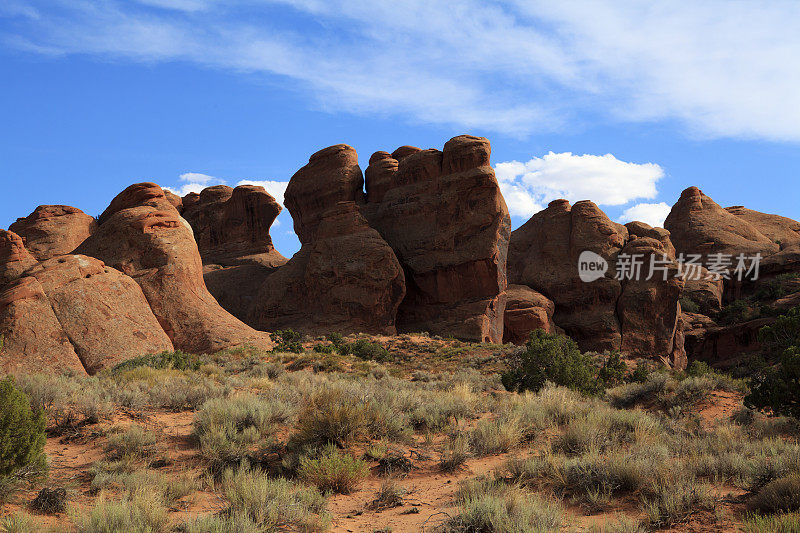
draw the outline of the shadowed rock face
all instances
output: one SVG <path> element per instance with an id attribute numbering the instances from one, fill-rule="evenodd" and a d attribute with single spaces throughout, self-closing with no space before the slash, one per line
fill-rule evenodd
<path id="1" fill-rule="evenodd" d="M 215 264 L 226 266 L 245 264 L 258 264 L 273 268 L 285 263 L 286 259 L 275 250 L 269 232 L 272 224 L 282 209 L 275 199 L 260 186 L 244 185 L 233 188 L 222 185 L 205 189 L 200 193 L 198 201 L 183 209 L 182 217 L 190 223 L 204 264 Z"/>
<path id="2" fill-rule="evenodd" d="M 73 207 L 60 205 L 44 205 L 36 208 L 34 212 L 27 217 L 19 219 L 9 227 L 9 230 L 19 235 L 23 240 L 28 251 L 39 261 L 43 261 L 59 255 L 70 253 L 95 231 L 97 225 L 94 219 L 79 209 Z"/>
<path id="3" fill-rule="evenodd" d="M 638 223 L 622 226 L 612 222 L 593 202 L 581 201 L 571 206 L 566 200 L 556 200 L 512 233 L 509 251 L 509 281 L 532 288 L 554 302 L 553 322 L 576 340 L 583 351 L 620 350 L 629 355 L 660 358 L 678 368 L 686 365 L 679 319 L 680 308 L 678 301 L 684 283 L 676 277 L 679 266 L 674 262 L 668 231 Z M 593 281 L 581 281 L 578 268 L 580 255 L 590 250 L 604 259 L 609 265 L 605 275 Z M 644 266 L 638 279 L 617 279 L 617 263 L 621 254 L 638 257 Z M 646 280 L 651 256 L 661 261 L 667 256 L 666 281 L 660 272 L 650 280 Z"/>
<path id="4" fill-rule="evenodd" d="M 367 203 L 363 208 L 367 218 L 394 250 L 406 273 L 406 297 L 398 310 L 398 328 L 404 331 L 427 331 L 477 341 L 502 342 L 506 283 L 505 271 L 510 224 L 508 212 L 489 161 L 490 147 L 488 139 L 459 135 L 446 143 L 443 151 L 401 147 L 392 154 L 377 152 L 372 156 L 366 174 Z"/>
<path id="5" fill-rule="evenodd" d="M 622 292 L 616 306 L 617 317 L 620 323 L 621 339 L 620 349 L 623 353 L 640 357 L 661 357 L 674 368 L 685 368 L 687 363 L 683 343 L 682 328 L 679 324 L 680 306 L 678 301 L 685 282 L 678 277 L 679 265 L 674 260 L 668 264 L 658 265 L 665 270 L 655 273 L 649 281 L 645 275 L 637 279 L 623 280 L 622 285 Z M 642 257 L 646 265 L 650 264 L 651 258 L 662 262 L 667 255 L 667 249 L 661 241 L 647 237 L 634 237 L 623 248 L 621 253 Z"/>
<path id="6" fill-rule="evenodd" d="M 37 279 L 33 277 L 23 277 L 0 289 L 0 332 L 4 340 L 0 358 L 0 368 L 4 373 L 25 372 L 48 372 L 57 373 L 70 372 L 84 374 L 85 370 L 68 337 L 55 314 L 49 300 Z"/>
<path id="7" fill-rule="evenodd" d="M 362 198 L 361 187 L 363 182 L 355 151 L 346 145 L 338 145 L 323 150 L 311 156 L 309 163 L 293 176 L 285 195 L 286 205 L 293 217 L 295 230 L 302 241 L 302 248 L 289 261 L 266 279 L 250 311 L 249 322 L 262 329 L 294 328 L 311 333 L 326 333 L 332 331 L 382 333 L 394 333 L 397 308 L 405 293 L 404 274 L 393 251 L 375 230 L 369 227 L 356 202 Z"/>
<path id="8" fill-rule="evenodd" d="M 577 202 L 573 207 L 565 200 L 556 200 L 512 233 L 508 259 L 509 282 L 516 284 L 525 285 L 543 294 L 555 303 L 554 322 L 575 339 L 584 351 L 618 350 L 621 345 L 620 325 L 616 315 L 616 303 L 622 291 L 620 282 L 614 278 L 616 259 L 625 242 L 625 236 L 595 204 L 587 201 Z M 610 268 L 603 277 L 589 283 L 581 281 L 578 270 L 579 255 L 586 250 L 596 253 L 608 262 Z"/>
<path id="9" fill-rule="evenodd" d="M 670 231 L 670 237 L 678 254 L 699 254 L 703 256 L 705 265 L 708 254 L 744 254 L 751 257 L 758 253 L 764 256 L 776 253 L 780 248 L 773 240 L 766 236 L 747 220 L 722 208 L 696 187 L 690 187 L 683 191 L 679 200 L 673 207 L 665 222 L 666 229 Z"/>
<path id="10" fill-rule="evenodd" d="M 139 284 L 154 314 L 176 349 L 197 353 L 211 352 L 246 343 L 267 347 L 273 345 L 266 334 L 258 332 L 247 326 L 222 309 L 206 288 L 203 278 L 203 267 L 191 228 L 165 196 L 160 187 L 151 183 L 134 184 L 118 195 L 99 219 L 101 223 L 96 232 L 80 246 L 77 252 L 97 258 L 130 276 Z"/>
<path id="11" fill-rule="evenodd" d="M 182 215 L 192 226 L 204 266 L 204 276 L 207 288 L 223 308 L 244 322 L 261 285 L 272 272 L 287 261 L 274 247 L 270 235 L 270 227 L 282 209 L 275 199 L 259 186 L 245 185 L 234 188 L 221 185 L 204 189 L 201 193 L 187 196 Z"/>
<path id="12" fill-rule="evenodd" d="M 11 282 L 19 278 L 25 270 L 37 264 L 36 260 L 28 251 L 25 247 L 21 238 L 16 234 L 10 231 L 0 230 L 0 290 L 6 284 Z"/>

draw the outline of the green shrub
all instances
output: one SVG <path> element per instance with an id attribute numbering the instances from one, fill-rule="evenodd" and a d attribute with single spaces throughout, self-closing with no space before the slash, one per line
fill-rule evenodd
<path id="1" fill-rule="evenodd" d="M 313 351 L 317 353 L 330 354 L 334 352 L 335 348 L 333 345 L 318 344 L 313 346 Z"/>
<path id="2" fill-rule="evenodd" d="M 739 299 L 723 307 L 718 316 L 718 322 L 725 325 L 741 323 L 756 319 L 761 316 L 761 305 L 744 299 Z"/>
<path id="3" fill-rule="evenodd" d="M 326 335 L 326 339 L 334 346 L 338 348 L 344 344 L 344 338 L 342 334 L 337 332 L 333 332 Z"/>
<path id="4" fill-rule="evenodd" d="M 16 387 L 13 377 L 8 377 L 0 381 L 0 476 L 7 476 L 41 458 L 46 440 L 46 420 L 42 409 L 32 410 L 27 396 Z"/>
<path id="5" fill-rule="evenodd" d="M 624 381 L 628 370 L 627 365 L 621 358 L 621 354 L 617 350 L 606 355 L 598 372 L 598 378 L 604 389 L 615 386 Z"/>
<path id="6" fill-rule="evenodd" d="M 680 304 L 682 312 L 693 313 L 700 313 L 700 306 L 694 301 L 690 298 L 685 296 L 679 299 Z"/>
<path id="7" fill-rule="evenodd" d="M 303 338 L 303 334 L 290 329 L 279 330 L 271 334 L 272 340 L 277 343 L 273 350 L 275 352 L 281 352 L 302 353 L 304 350 L 301 342 Z"/>
<path id="8" fill-rule="evenodd" d="M 759 332 L 759 340 L 763 345 L 772 350 L 779 353 L 786 349 L 800 346 L 800 306 L 789 310 L 785 315 L 778 316 L 774 324 L 762 328 Z"/>
<path id="9" fill-rule="evenodd" d="M 115 366 L 110 370 L 111 374 L 118 374 L 125 371 L 140 367 L 148 367 L 156 369 L 195 370 L 201 365 L 196 356 L 179 351 L 165 351 L 158 354 L 154 354 L 142 356 L 125 361 Z"/>
<path id="10" fill-rule="evenodd" d="M 384 362 L 390 359 L 390 354 L 384 347 L 379 344 L 371 342 L 365 339 L 359 339 L 351 343 L 339 346 L 339 351 L 344 355 L 351 354 L 363 360 L 368 360 L 380 362 Z"/>
<path id="11" fill-rule="evenodd" d="M 576 343 L 566 336 L 550 334 L 540 330 L 535 330 L 523 349 L 509 357 L 509 369 L 502 374 L 502 383 L 509 390 L 522 392 L 527 390 L 538 391 L 548 382 L 567 387 L 585 394 L 595 394 L 601 389 L 597 377 L 597 370 L 591 357 L 581 353 Z"/>
<path id="12" fill-rule="evenodd" d="M 354 457 L 348 453 L 341 450 L 332 444 L 328 444 L 320 451 L 316 457 L 310 456 L 301 456 L 298 472 L 299 479 L 316 486 L 322 491 L 343 494 L 349 494 L 362 481 L 368 476 L 367 464 L 362 460 Z"/>

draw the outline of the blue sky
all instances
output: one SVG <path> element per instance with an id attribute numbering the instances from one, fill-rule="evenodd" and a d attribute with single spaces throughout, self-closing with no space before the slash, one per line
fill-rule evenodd
<path id="1" fill-rule="evenodd" d="M 97 216 L 117 193 L 131 183 L 148 179 L 179 191 L 215 183 L 263 182 L 275 194 L 316 149 L 342 142 L 356 147 L 364 169 L 370 153 L 406 144 L 440 148 L 452 136 L 469 132 L 492 140 L 492 158 L 517 227 L 552 198 L 593 199 L 616 221 L 636 217 L 657 223 L 685 186 L 697 185 L 723 206 L 740 204 L 800 220 L 800 6 L 793 2 L 746 3 L 714 2 L 651 5 L 646 2 L 564 2 L 465 0 L 458 1 L 176 0 L 5 0 L 0 6 L 0 174 L 0 228 L 42 204 L 69 204 Z M 286 211 L 271 232 L 279 250 L 288 256 L 299 248 Z"/>

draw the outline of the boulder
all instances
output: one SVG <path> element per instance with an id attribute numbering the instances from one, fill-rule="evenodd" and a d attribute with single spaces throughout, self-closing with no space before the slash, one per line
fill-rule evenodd
<path id="1" fill-rule="evenodd" d="M 777 215 L 763 213 L 746 208 L 743 206 L 733 206 L 726 208 L 726 211 L 733 214 L 749 223 L 765 236 L 780 246 L 781 250 L 794 245 L 800 245 L 800 223 L 792 219 Z"/>
<path id="2" fill-rule="evenodd" d="M 141 289 L 133 279 L 93 258 L 80 255 L 65 255 L 53 258 L 29 269 L 25 275 L 36 279 L 48 301 L 51 308 L 86 371 L 90 374 L 132 358 L 147 354 L 173 350 L 173 345 L 153 314 Z"/>
<path id="3" fill-rule="evenodd" d="M 616 259 L 625 243 L 625 235 L 593 202 L 581 201 L 572 206 L 565 200 L 555 200 L 512 233 L 508 256 L 508 269 L 509 281 L 514 284 L 525 285 L 543 294 L 555 303 L 554 322 L 576 341 L 583 351 L 619 350 L 621 346 L 620 324 L 616 314 L 616 304 L 622 291 L 621 283 L 616 278 Z M 581 281 L 578 269 L 579 258 L 584 251 L 594 252 L 608 263 L 608 270 L 600 278 L 590 282 Z"/>
<path id="4" fill-rule="evenodd" d="M 86 375 L 86 372 L 80 359 L 54 312 L 50 302 L 41 285 L 35 277 L 22 277 L 0 289 L 0 334 L 3 340 L 0 350 L 0 370 L 5 373 L 25 372 L 30 373 L 51 373 L 58 374 L 67 372 Z"/>
<path id="5" fill-rule="evenodd" d="M 709 268 L 708 254 L 729 254 L 733 256 L 740 254 L 750 257 L 759 253 L 764 257 L 778 252 L 779 246 L 749 221 L 722 208 L 696 187 L 690 187 L 683 191 L 679 200 L 673 207 L 665 222 L 665 228 L 670 231 L 670 238 L 676 249 L 678 254 L 697 254 L 701 256 L 703 265 Z"/>
<path id="6" fill-rule="evenodd" d="M 395 254 L 379 233 L 370 227 L 360 211 L 363 181 L 355 150 L 345 145 L 337 145 L 320 151 L 310 157 L 309 163 L 292 177 L 285 194 L 285 203 L 293 218 L 295 230 L 302 243 L 301 249 L 285 264 L 268 277 L 261 287 L 249 313 L 249 322 L 258 328 L 271 330 L 289 327 L 313 334 L 332 332 L 394 333 L 397 310 L 405 294 L 404 274 Z"/>
<path id="7" fill-rule="evenodd" d="M 490 146 L 487 139 L 460 135 L 448 141 L 442 151 L 403 146 L 392 153 L 375 152 L 366 173 L 367 202 L 363 209 L 369 222 L 393 249 L 405 271 L 406 295 L 398 310 L 397 327 L 403 331 L 425 331 L 481 342 L 501 342 L 503 337 L 503 319 L 505 304 L 507 250 L 510 228 L 510 218 L 490 162 Z"/>
<path id="8" fill-rule="evenodd" d="M 37 264 L 36 259 L 28 252 L 23 243 L 22 238 L 12 232 L 4 230 L 0 230 L 0 290 L 5 285 L 19 278 L 25 270 Z"/>
<path id="9" fill-rule="evenodd" d="M 620 253 L 642 258 L 645 265 L 650 265 L 652 260 L 662 262 L 658 265 L 661 270 L 653 272 L 652 277 L 648 278 L 649 274 L 622 280 L 622 291 L 616 306 L 616 312 L 620 325 L 621 339 L 620 350 L 627 355 L 638 357 L 659 357 L 674 368 L 681 369 L 686 367 L 686 358 L 683 345 L 682 328 L 679 322 L 680 306 L 678 301 L 685 282 L 679 277 L 679 266 L 661 241 L 648 237 L 634 237 L 622 249 Z"/>
<path id="10" fill-rule="evenodd" d="M 94 234 L 82 244 L 76 252 L 96 258 L 130 276 L 139 284 L 154 314 L 172 342 L 175 349 L 196 353 L 215 352 L 226 348 L 249 343 L 261 347 L 273 346 L 267 334 L 255 331 L 225 311 L 208 291 L 204 283 L 202 262 L 191 228 L 165 196 L 161 188 L 151 183 L 140 183 L 129 187 L 114 199 L 99 219 L 100 225 Z"/>
<path id="11" fill-rule="evenodd" d="M 509 284 L 506 291 L 507 297 L 504 319 L 504 334 L 503 343 L 524 344 L 529 339 L 531 332 L 541 329 L 549 333 L 555 332 L 557 328 L 552 319 L 555 307 L 553 302 L 540 293 L 524 285 Z"/>
<path id="12" fill-rule="evenodd" d="M 58 255 L 70 253 L 82 243 L 96 228 L 97 224 L 93 217 L 76 208 L 62 205 L 43 205 L 38 207 L 28 217 L 19 219 L 10 226 L 9 230 L 22 237 L 28 251 L 39 261 L 44 261 Z"/>

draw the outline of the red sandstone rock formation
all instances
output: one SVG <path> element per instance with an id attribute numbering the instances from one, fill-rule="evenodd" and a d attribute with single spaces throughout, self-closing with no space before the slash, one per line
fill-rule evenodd
<path id="1" fill-rule="evenodd" d="M 68 337 L 55 314 L 48 298 L 39 282 L 33 277 L 23 277 L 7 285 L 4 289 L 0 288 L 0 333 L 3 337 L 3 345 L 0 354 L 0 368 L 4 373 L 25 372 L 46 372 L 59 373 L 68 372 L 85 373 L 84 367 Z"/>
<path id="2" fill-rule="evenodd" d="M 134 280 L 96 259 L 80 255 L 62 255 L 49 260 L 28 270 L 24 275 L 37 279 L 55 315 L 87 372 L 92 374 L 126 360 L 146 354 L 157 353 L 173 349 L 173 345 L 154 316 L 141 289 Z"/>
<path id="3" fill-rule="evenodd" d="M 398 311 L 398 327 L 404 331 L 427 331 L 475 341 L 501 342 L 507 283 L 505 271 L 510 222 L 508 212 L 489 161 L 490 147 L 487 139 L 460 135 L 447 142 L 443 151 L 401 147 L 392 154 L 377 152 L 371 158 L 366 174 L 367 201 L 364 211 L 371 225 L 378 230 L 395 252 L 405 271 L 407 294 Z"/>
<path id="4" fill-rule="evenodd" d="M 792 219 L 782 216 L 763 213 L 746 208 L 742 206 L 734 206 L 726 208 L 726 211 L 733 214 L 749 223 L 765 236 L 780 246 L 781 250 L 800 244 L 800 223 Z"/>
<path id="5" fill-rule="evenodd" d="M 94 219 L 79 209 L 73 207 L 60 205 L 44 205 L 36 208 L 34 212 L 25 218 L 20 218 L 8 229 L 22 237 L 29 252 L 39 261 L 44 261 L 58 255 L 70 253 L 92 234 L 97 225 Z"/>
<path id="6" fill-rule="evenodd" d="M 355 151 L 345 144 L 324 149 L 311 156 L 309 163 L 293 176 L 285 193 L 285 202 L 294 220 L 294 226 L 302 244 L 301 250 L 287 263 L 266 279 L 251 309 L 249 322 L 262 329 L 276 329 L 290 327 L 312 333 L 323 333 L 333 331 L 381 333 L 394 333 L 397 308 L 405 293 L 404 274 L 393 251 L 375 230 L 371 228 L 361 214 L 357 202 L 361 201 L 363 180 Z"/>
<path id="7" fill-rule="evenodd" d="M 204 189 L 200 194 L 197 202 L 185 208 L 182 215 L 191 225 L 204 264 L 215 264 L 226 266 L 245 264 L 257 264 L 272 268 L 285 264 L 286 259 L 275 250 L 269 232 L 271 226 L 282 209 L 275 199 L 260 186 L 244 185 L 234 188 L 220 185 Z"/>
<path id="8" fill-rule="evenodd" d="M 161 188 L 151 182 L 131 185 L 116 197 L 99 219 L 100 225 L 96 232 L 80 246 L 77 252 L 97 258 L 130 276 L 139 284 L 153 312 L 177 349 L 197 353 L 211 352 L 238 345 L 250 343 L 260 346 L 271 346 L 268 336 L 245 325 L 221 308 L 205 287 L 201 259 L 190 227 L 165 196 Z"/>
<path id="9" fill-rule="evenodd" d="M 245 185 L 234 188 L 221 185 L 204 189 L 199 195 L 193 194 L 188 196 L 182 215 L 192 226 L 204 266 L 204 276 L 207 288 L 223 308 L 241 320 L 245 321 L 261 285 L 272 272 L 287 261 L 274 247 L 269 232 L 272 224 L 282 209 L 275 199 L 259 186 Z"/>
<path id="10" fill-rule="evenodd" d="M 686 355 L 683 344 L 682 325 L 679 321 L 680 307 L 678 301 L 684 286 L 683 280 L 678 277 L 679 265 L 672 257 L 667 255 L 668 251 L 661 241 L 647 237 L 634 237 L 622 249 L 620 253 L 643 257 L 644 265 L 649 265 L 652 260 L 663 262 L 667 256 L 669 264 L 663 263 L 658 266 L 664 270 L 656 272 L 648 280 L 649 272 L 637 278 L 623 280 L 621 295 L 616 305 L 616 312 L 620 323 L 621 339 L 620 350 L 626 354 L 639 357 L 662 357 L 671 367 L 680 369 L 686 367 Z"/>
<path id="11" fill-rule="evenodd" d="M 504 343 L 524 344 L 528 339 L 531 333 L 537 329 L 541 329 L 549 333 L 554 333 L 557 329 L 552 320 L 555 307 L 553 302 L 540 293 L 524 285 L 516 285 L 512 284 L 507 287 L 507 299 L 504 317 Z"/>

